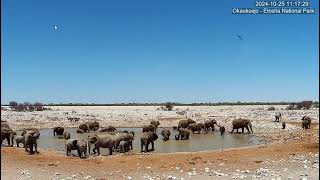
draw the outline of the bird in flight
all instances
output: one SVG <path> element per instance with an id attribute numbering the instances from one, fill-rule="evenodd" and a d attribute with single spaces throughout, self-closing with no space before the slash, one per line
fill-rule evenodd
<path id="1" fill-rule="evenodd" d="M 58 30 L 58 26 L 56 25 L 54 25 L 54 30 L 57 31 Z"/>
<path id="2" fill-rule="evenodd" d="M 239 40 L 243 40 L 242 36 L 238 34 L 235 36 L 237 36 Z"/>

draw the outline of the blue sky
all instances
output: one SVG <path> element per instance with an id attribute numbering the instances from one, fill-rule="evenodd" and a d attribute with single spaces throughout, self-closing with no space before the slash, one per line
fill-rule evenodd
<path id="1" fill-rule="evenodd" d="M 158 1 L 141 0 L 133 1 L 128 0 L 118 1 L 57 0 L 53 1 L 33 0 L 26 1 L 10 0 L 2 0 L 1 8 L 1 104 L 14 100 L 20 102 L 33 102 L 38 101 L 46 103 L 74 102 L 87 103 L 144 102 L 163 102 L 170 101 L 186 103 L 192 102 L 253 101 L 286 101 L 315 100 L 319 99 L 319 70 L 318 13 L 313 15 L 235 15 L 230 12 L 233 7 L 254 7 L 254 1 L 237 1 L 233 0 L 215 1 L 162 0 Z M 319 3 L 315 0 L 310 2 L 313 8 L 319 9 Z M 61 26 L 58 31 L 54 31 L 53 25 Z M 243 40 L 237 39 L 236 34 L 243 35 Z"/>

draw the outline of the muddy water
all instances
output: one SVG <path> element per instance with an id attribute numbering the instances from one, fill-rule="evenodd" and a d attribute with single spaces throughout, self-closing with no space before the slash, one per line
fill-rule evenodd
<path id="1" fill-rule="evenodd" d="M 179 132 L 171 130 L 171 135 L 169 141 L 163 141 L 160 133 L 162 129 L 160 128 L 157 130 L 159 138 L 155 142 L 155 152 L 161 153 L 182 152 L 190 152 L 210 150 L 216 150 L 230 148 L 247 146 L 256 144 L 260 144 L 258 140 L 255 136 L 247 134 L 234 134 L 226 133 L 221 136 L 219 132 L 210 132 L 207 134 L 203 133 L 199 134 L 190 134 L 190 140 L 182 140 L 176 141 L 173 136 Z M 39 148 L 56 150 L 60 151 L 64 151 L 65 145 L 65 140 L 61 137 L 53 136 L 53 129 L 43 129 L 39 131 L 41 132 L 40 138 L 38 141 L 38 146 Z M 142 128 L 118 128 L 118 130 L 126 130 L 135 132 L 135 138 L 133 144 L 133 150 L 129 152 L 135 153 L 140 152 L 140 137 L 142 133 Z M 87 140 L 88 135 L 92 135 L 98 132 L 80 134 L 76 133 L 76 128 L 65 128 L 65 132 L 66 131 L 70 132 L 72 138 L 77 138 Z M 101 155 L 108 155 L 108 149 L 101 148 Z M 151 143 L 148 148 L 151 149 Z M 76 155 L 76 152 L 72 153 Z M 91 149 L 92 151 L 93 145 Z"/>

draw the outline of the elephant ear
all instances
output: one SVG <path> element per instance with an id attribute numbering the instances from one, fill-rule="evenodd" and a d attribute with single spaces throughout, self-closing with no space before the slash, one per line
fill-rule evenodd
<path id="1" fill-rule="evenodd" d="M 77 144 L 78 140 L 73 140 L 72 142 L 73 146 L 77 146 Z"/>

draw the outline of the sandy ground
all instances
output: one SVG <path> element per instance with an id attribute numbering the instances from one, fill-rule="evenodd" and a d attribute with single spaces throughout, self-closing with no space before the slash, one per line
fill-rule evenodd
<path id="1" fill-rule="evenodd" d="M 230 130 L 231 121 L 236 117 L 245 117 L 253 120 L 253 126 L 255 135 L 264 139 L 267 144 L 242 148 L 238 148 L 219 151 L 212 151 L 192 153 L 148 154 L 122 154 L 110 156 L 91 156 L 86 159 L 80 159 L 76 157 L 67 157 L 63 154 L 55 151 L 42 150 L 36 155 L 27 155 L 22 149 L 7 147 L 1 147 L 1 176 L 5 179 L 134 179 L 265 179 L 299 179 L 303 178 L 312 179 L 318 179 L 319 171 L 319 109 L 286 111 L 284 106 L 275 106 L 277 111 L 267 111 L 268 106 L 217 106 L 215 107 L 176 107 L 179 111 L 186 110 L 188 114 L 183 116 L 176 114 L 177 110 L 171 112 L 158 110 L 157 107 L 52 107 L 53 111 L 37 112 L 23 112 L 1 111 L 1 119 L 8 121 L 11 127 L 17 130 L 26 127 L 32 127 L 45 128 L 60 125 L 67 127 L 77 127 L 80 123 L 91 120 L 98 120 L 102 126 L 111 125 L 118 127 L 140 127 L 151 120 L 156 119 L 160 121 L 162 127 L 170 127 L 177 124 L 180 119 L 188 117 L 192 118 L 199 122 L 203 121 L 210 116 L 216 116 L 218 123 L 224 125 Z M 300 120 L 303 115 L 308 115 L 314 119 L 310 130 L 302 130 Z M 281 124 L 272 122 L 274 118 L 274 114 L 279 111 L 283 113 L 283 121 L 288 122 L 285 130 L 281 129 Z M 80 122 L 70 122 L 66 119 L 69 117 L 80 117 Z"/>

